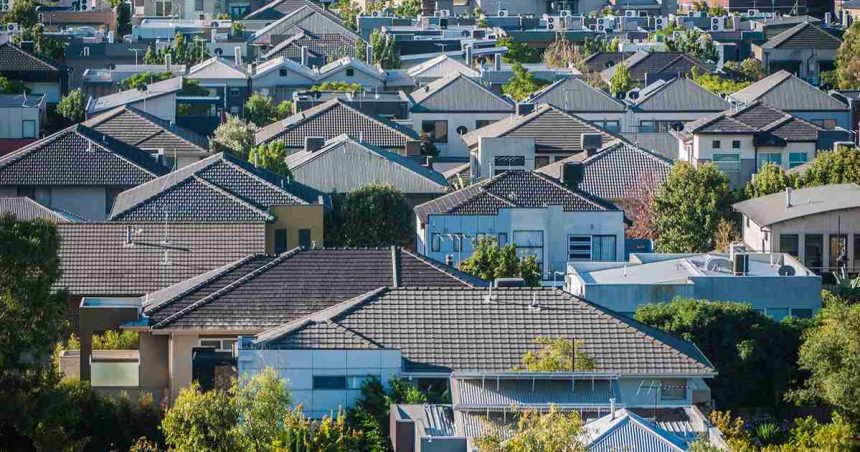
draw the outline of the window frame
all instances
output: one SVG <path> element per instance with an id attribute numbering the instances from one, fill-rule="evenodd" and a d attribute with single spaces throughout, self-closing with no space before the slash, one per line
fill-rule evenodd
<path id="1" fill-rule="evenodd" d="M 711 147 L 713 149 L 721 149 L 721 140 L 712 140 Z"/>
<path id="2" fill-rule="evenodd" d="M 354 77 L 355 75 L 355 69 L 353 68 L 346 68 L 345 71 L 345 76 L 348 77 Z"/>
<path id="3" fill-rule="evenodd" d="M 198 343 L 198 347 L 210 347 L 210 345 L 204 345 L 204 342 L 217 342 L 220 344 L 218 346 L 214 347 L 216 352 L 229 352 L 235 354 L 237 350 L 238 338 L 234 337 L 210 337 L 208 338 L 198 338 L 197 345 Z M 231 343 L 230 348 L 224 348 L 225 342 Z"/>
<path id="4" fill-rule="evenodd" d="M 22 122 L 22 138 L 27 139 L 33 139 L 38 138 L 38 129 L 36 125 L 36 120 L 28 119 L 23 119 Z M 32 136 L 27 136 L 25 124 L 32 124 Z"/>
<path id="5" fill-rule="evenodd" d="M 741 149 L 741 140 L 732 140 L 731 147 L 733 149 Z"/>
<path id="6" fill-rule="evenodd" d="M 428 120 L 422 120 L 421 127 L 421 131 L 430 135 L 434 143 L 448 143 L 448 120 L 432 119 Z M 440 129 L 440 125 L 443 132 L 441 139 L 439 133 Z"/>
<path id="7" fill-rule="evenodd" d="M 687 400 L 687 383 L 686 379 L 660 379 L 660 401 L 672 401 Z M 682 386 L 684 388 L 672 388 L 671 386 Z M 666 395 L 668 391 L 669 395 Z M 679 385 L 678 382 L 682 383 Z M 669 388 L 665 386 L 670 386 Z"/>
<path id="8" fill-rule="evenodd" d="M 312 375 L 312 390 L 348 390 L 348 377 L 345 375 Z M 334 384 L 336 380 L 341 381 L 342 379 L 343 384 Z M 325 380 L 329 383 L 322 384 Z"/>
<path id="9" fill-rule="evenodd" d="M 441 234 L 437 233 L 431 233 L 430 240 L 431 253 L 432 252 L 440 252 L 441 250 Z"/>
<path id="10" fill-rule="evenodd" d="M 741 163 L 740 154 L 734 153 L 714 153 L 711 160 L 719 169 L 725 173 L 739 173 L 741 169 Z M 734 159 L 720 160 L 717 159 L 718 156 L 725 158 L 726 157 L 734 157 Z"/>
<path id="11" fill-rule="evenodd" d="M 789 152 L 788 161 L 788 168 L 790 169 L 799 166 L 803 165 L 809 161 L 809 154 L 806 152 Z M 793 159 L 797 156 L 801 156 L 803 157 L 802 161 Z"/>
<path id="12" fill-rule="evenodd" d="M 283 228 L 274 229 L 273 236 L 273 252 L 276 254 L 281 254 L 288 251 L 288 230 Z M 283 246 L 279 248 L 279 241 L 283 241 Z"/>
<path id="13" fill-rule="evenodd" d="M 543 230 L 514 230 L 513 233 L 512 242 L 515 246 L 517 257 L 522 258 L 528 255 L 533 255 L 542 268 L 543 256 L 543 252 L 545 243 Z M 517 234 L 526 234 L 529 233 L 540 233 L 540 245 L 521 245 L 517 243 Z M 533 252 L 538 249 L 537 253 Z"/>
<path id="14" fill-rule="evenodd" d="M 580 262 L 583 261 L 591 261 L 593 254 L 593 238 L 591 235 L 577 234 L 569 234 L 567 237 L 567 248 L 568 261 Z M 587 239 L 588 248 L 587 257 L 585 257 L 584 248 L 580 248 L 585 245 L 584 239 Z M 577 246 L 577 253 L 574 253 L 572 247 Z M 578 242 L 576 245 L 573 242 L 575 238 Z"/>
<path id="15" fill-rule="evenodd" d="M 780 234 L 779 239 L 779 252 L 788 254 L 796 258 L 799 256 L 800 234 Z M 792 240 L 793 238 L 794 244 L 794 254 L 791 253 L 790 250 L 786 250 L 786 248 L 784 245 L 784 240 Z"/>
<path id="16" fill-rule="evenodd" d="M 618 241 L 617 236 L 612 234 L 598 234 L 592 235 L 591 246 L 591 260 L 594 261 L 610 262 L 616 260 Z M 595 249 L 601 249 L 601 247 L 595 244 L 596 239 L 601 241 L 611 239 L 613 244 L 611 254 L 608 259 L 607 257 L 601 255 L 599 259 L 595 257 Z"/>

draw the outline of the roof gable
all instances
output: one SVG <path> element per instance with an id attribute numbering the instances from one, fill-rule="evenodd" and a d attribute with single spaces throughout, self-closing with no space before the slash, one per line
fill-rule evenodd
<path id="1" fill-rule="evenodd" d="M 83 124 L 98 132 L 109 136 L 130 145 L 143 149 L 163 149 L 167 152 L 177 151 L 207 153 L 209 148 L 208 138 L 193 131 L 169 122 L 131 106 L 123 106 L 87 120 Z"/>
<path id="2" fill-rule="evenodd" d="M 677 77 L 668 82 L 655 83 L 653 88 L 646 87 L 639 92 L 639 96 L 634 105 L 637 110 L 644 111 L 689 112 L 720 112 L 729 108 L 730 104 L 722 98 L 685 77 Z"/>
<path id="3" fill-rule="evenodd" d="M 609 414 L 586 425 L 586 429 L 594 436 L 588 446 L 588 451 L 604 451 L 609 452 L 634 447 L 638 450 L 645 450 L 655 452 L 679 452 L 688 450 L 687 444 L 680 438 L 673 433 L 662 428 L 652 421 L 645 419 L 626 409 L 620 409 L 613 414 Z"/>
<path id="4" fill-rule="evenodd" d="M 34 55 L 14 45 L 10 42 L 0 44 L 0 72 L 28 72 L 32 71 L 45 72 L 55 72 L 59 71 L 58 66 Z"/>
<path id="5" fill-rule="evenodd" d="M 269 44 L 274 36 L 293 34 L 289 31 L 297 29 L 316 34 L 340 34 L 348 37 L 357 42 L 363 41 L 358 35 L 344 26 L 339 19 L 317 7 L 309 4 L 301 7 L 278 20 L 254 33 L 248 41 L 252 44 Z"/>
<path id="6" fill-rule="evenodd" d="M 9 214 L 21 221 L 25 221 L 37 219 L 42 219 L 52 223 L 67 223 L 77 221 L 76 217 L 49 208 L 28 197 L 2 197 L 0 200 L 0 216 Z"/>
<path id="7" fill-rule="evenodd" d="M 787 71 L 779 71 L 731 95 L 730 99 L 736 102 L 749 104 L 756 101 L 760 101 L 774 108 L 790 111 L 796 110 L 800 111 L 807 110 L 849 110 L 848 106 L 835 98 L 818 89 Z"/>
<path id="8" fill-rule="evenodd" d="M 219 57 L 213 57 L 190 68 L 187 77 L 191 79 L 247 79 L 248 75 L 240 68 L 233 63 Z"/>
<path id="9" fill-rule="evenodd" d="M 410 95 L 414 103 L 412 107 L 413 112 L 435 111 L 448 112 L 478 112 L 485 113 L 494 112 L 505 113 L 514 111 L 514 106 L 508 101 L 492 92 L 476 81 L 458 73 L 448 77 L 434 81 L 427 85 L 414 91 Z"/>
<path id="10" fill-rule="evenodd" d="M 477 77 L 480 75 L 478 71 L 457 60 L 443 54 L 429 60 L 416 66 L 411 67 L 407 72 L 410 77 L 417 78 L 442 78 L 457 74 L 461 74 L 470 77 Z"/>
<path id="11" fill-rule="evenodd" d="M 767 49 L 806 49 L 829 50 L 837 50 L 843 41 L 835 36 L 809 22 L 803 22 L 771 38 L 760 47 Z"/>
<path id="12" fill-rule="evenodd" d="M 627 109 L 622 103 L 607 93 L 590 85 L 577 77 L 566 77 L 546 87 L 532 96 L 528 102 L 533 103 L 546 103 L 567 112 L 623 112 Z"/>
<path id="13" fill-rule="evenodd" d="M 184 79 L 180 76 L 149 84 L 144 92 L 137 89 L 130 89 L 109 95 L 96 98 L 95 100 L 91 99 L 88 103 L 87 108 L 89 114 L 93 114 L 118 107 L 179 92 L 182 88 Z"/>
<path id="14" fill-rule="evenodd" d="M 776 137 L 780 140 L 802 142 L 817 141 L 819 132 L 825 131 L 822 127 L 801 119 L 786 112 L 766 105 L 760 102 L 755 102 L 737 110 L 731 110 L 688 123 L 681 135 L 698 134 L 717 134 L 734 133 Z"/>

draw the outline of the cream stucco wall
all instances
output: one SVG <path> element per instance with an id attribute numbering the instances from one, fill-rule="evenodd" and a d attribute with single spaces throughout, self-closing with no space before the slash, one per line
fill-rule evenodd
<path id="1" fill-rule="evenodd" d="M 275 229 L 287 229 L 287 250 L 299 246 L 299 229 L 311 229 L 311 246 L 322 247 L 324 240 L 324 209 L 322 205 L 308 205 L 304 206 L 276 206 L 271 209 L 276 220 L 266 225 L 266 253 L 273 253 L 275 242 Z"/>

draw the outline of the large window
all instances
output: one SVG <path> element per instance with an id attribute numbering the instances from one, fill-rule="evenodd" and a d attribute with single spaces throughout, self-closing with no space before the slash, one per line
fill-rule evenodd
<path id="1" fill-rule="evenodd" d="M 448 143 L 448 122 L 445 120 L 430 120 L 428 121 L 422 121 L 422 132 L 429 134 L 435 143 Z"/>
<path id="2" fill-rule="evenodd" d="M 542 262 L 543 252 L 543 232 L 539 230 L 535 231 L 513 231 L 513 240 L 518 257 L 524 257 L 530 255 L 534 256 L 539 263 Z"/>
<path id="3" fill-rule="evenodd" d="M 609 132 L 613 132 L 616 133 L 620 132 L 620 124 L 618 120 L 597 120 L 592 122 L 598 126 Z"/>
<path id="4" fill-rule="evenodd" d="M 536 156 L 535 159 L 535 169 L 545 166 L 549 164 L 549 157 L 547 156 Z"/>
<path id="5" fill-rule="evenodd" d="M 287 229 L 275 229 L 274 234 L 274 254 L 280 254 L 287 251 Z"/>
<path id="6" fill-rule="evenodd" d="M 804 265 L 809 268 L 815 271 L 821 271 L 823 264 L 823 235 L 819 234 L 805 234 L 804 255 Z"/>
<path id="7" fill-rule="evenodd" d="M 715 149 L 720 149 L 721 147 L 721 141 L 719 140 L 712 140 L 712 148 Z"/>
<path id="8" fill-rule="evenodd" d="M 159 17 L 164 17 L 172 15 L 172 1 L 155 0 L 155 15 Z"/>
<path id="9" fill-rule="evenodd" d="M 495 166 L 500 167 L 521 167 L 525 166 L 525 156 L 496 156 L 494 159 Z"/>
<path id="10" fill-rule="evenodd" d="M 779 252 L 788 254 L 795 257 L 799 257 L 799 236 L 796 234 L 781 234 L 779 240 Z"/>
<path id="11" fill-rule="evenodd" d="M 568 259 L 572 261 L 615 261 L 617 241 L 616 236 L 612 235 L 596 235 L 592 236 L 586 235 L 570 235 L 568 238 Z"/>
<path id="12" fill-rule="evenodd" d="M 237 338 L 209 338 L 205 339 L 199 339 L 199 346 L 204 347 L 210 347 L 214 349 L 219 352 L 234 352 L 235 346 L 237 342 Z"/>
<path id="13" fill-rule="evenodd" d="M 22 120 L 22 138 L 36 138 L 37 134 L 36 127 L 36 120 Z"/>
<path id="14" fill-rule="evenodd" d="M 347 376 L 313 376 L 313 390 L 340 390 L 347 389 Z"/>
<path id="15" fill-rule="evenodd" d="M 802 165 L 808 161 L 808 154 L 804 152 L 793 152 L 789 154 L 789 160 L 788 164 L 789 168 L 793 168 Z"/>
<path id="16" fill-rule="evenodd" d="M 829 266 L 832 272 L 840 266 L 840 260 L 843 265 L 847 265 L 847 255 L 848 251 L 847 244 L 847 235 L 835 235 L 833 234 L 829 236 Z"/>
<path id="17" fill-rule="evenodd" d="M 311 229 L 298 229 L 298 235 L 299 245 L 300 247 L 308 249 L 312 247 L 311 233 Z"/>
<path id="18" fill-rule="evenodd" d="M 568 259 L 571 261 L 584 261 L 591 260 L 592 252 L 591 236 L 585 235 L 570 235 L 568 238 Z"/>
<path id="19" fill-rule="evenodd" d="M 782 155 L 778 153 L 759 153 L 757 156 L 757 166 L 760 170 L 766 163 L 772 163 L 778 166 L 782 166 Z"/>
<path id="20" fill-rule="evenodd" d="M 686 400 L 687 388 L 686 379 L 662 379 L 661 384 L 660 399 L 665 401 L 678 400 Z"/>
<path id="21" fill-rule="evenodd" d="M 713 161 L 717 167 L 726 173 L 736 173 L 740 172 L 740 158 L 739 154 L 713 154 Z"/>
<path id="22" fill-rule="evenodd" d="M 656 128 L 655 121 L 647 120 L 642 120 L 639 124 L 639 129 L 638 131 L 642 133 L 648 133 L 657 132 Z"/>

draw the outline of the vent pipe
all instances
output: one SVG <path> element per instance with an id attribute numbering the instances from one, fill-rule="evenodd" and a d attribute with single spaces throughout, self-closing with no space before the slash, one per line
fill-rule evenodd
<path id="1" fill-rule="evenodd" d="M 791 198 L 792 192 L 792 188 L 790 187 L 786 187 L 785 194 L 786 192 L 786 208 L 791 208 L 792 206 L 792 202 Z"/>
<path id="2" fill-rule="evenodd" d="M 374 64 L 374 53 L 372 45 L 368 44 L 366 47 L 366 63 L 372 65 Z"/>
<path id="3" fill-rule="evenodd" d="M 171 72 L 172 66 L 172 56 L 170 53 L 166 53 L 165 58 L 165 72 Z"/>
<path id="4" fill-rule="evenodd" d="M 616 416 L 616 400 L 615 398 L 611 398 L 609 399 L 610 405 L 610 412 L 611 420 L 614 420 Z"/>
<path id="5" fill-rule="evenodd" d="M 501 71 L 502 63 L 502 55 L 498 53 L 497 52 L 494 56 L 494 70 L 497 71 Z"/>
<path id="6" fill-rule="evenodd" d="M 241 47 L 235 45 L 234 50 L 234 61 L 236 65 L 237 66 L 241 67 L 242 65 L 242 60 Z"/>
<path id="7" fill-rule="evenodd" d="M 301 49 L 301 65 L 307 67 L 308 67 L 309 61 L 309 53 L 308 46 L 302 46 Z"/>

